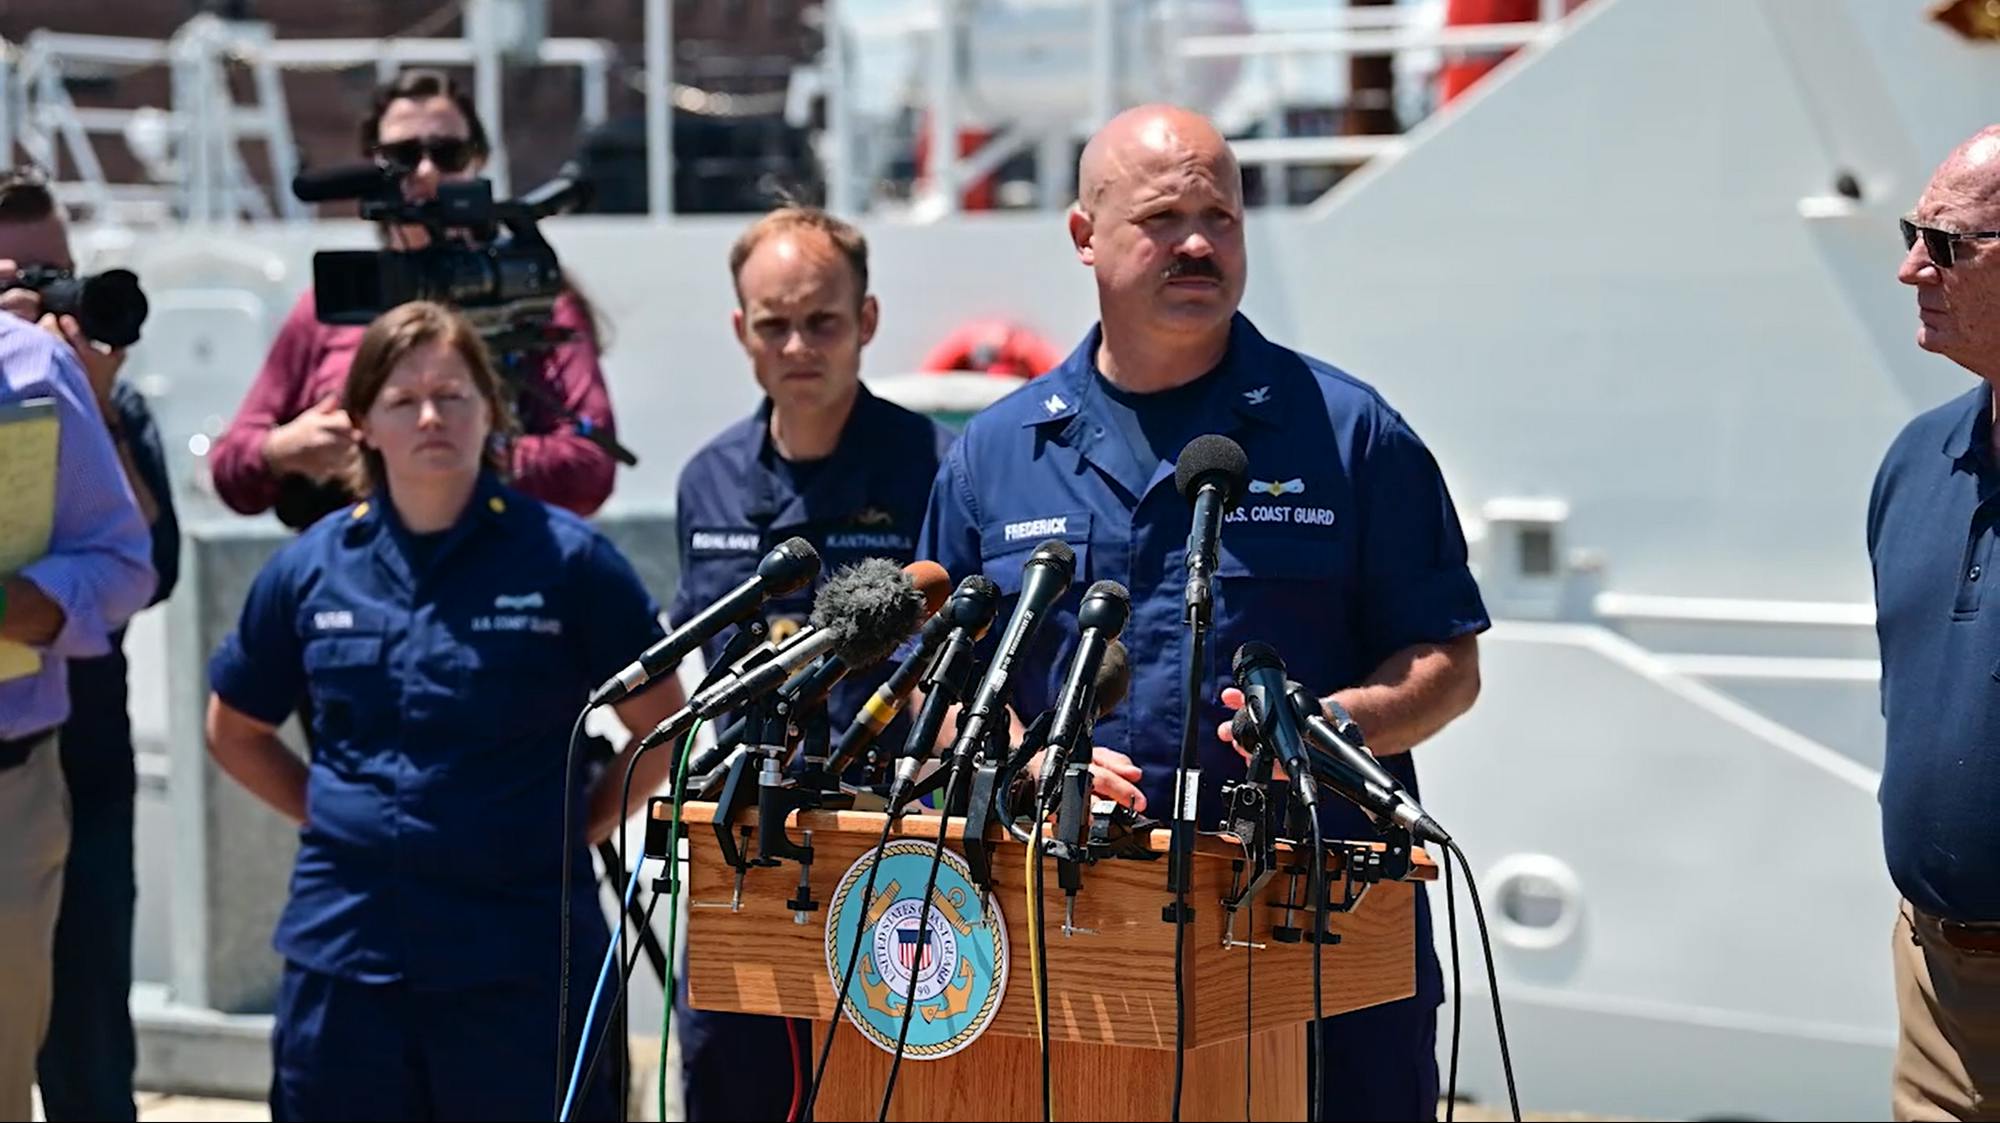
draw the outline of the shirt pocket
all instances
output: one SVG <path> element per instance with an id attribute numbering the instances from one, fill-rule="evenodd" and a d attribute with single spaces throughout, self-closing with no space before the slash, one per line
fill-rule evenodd
<path id="1" fill-rule="evenodd" d="M 456 695 L 461 711 L 453 720 L 473 735 L 472 754 L 478 756 L 506 744 L 533 738 L 548 730 L 568 726 L 586 701 L 579 663 L 566 633 L 570 622 L 551 617 L 565 629 L 561 635 L 529 630 L 480 634 L 466 642 L 453 658 Z"/>
<path id="2" fill-rule="evenodd" d="M 391 716 L 399 710 L 398 692 L 386 670 L 384 636 L 378 633 L 346 632 L 311 637 L 304 646 L 302 659 L 312 709 L 311 718 L 314 753 L 343 751 L 356 744 L 370 742 L 384 735 Z"/>
<path id="3" fill-rule="evenodd" d="M 1272 528 L 1265 530 L 1236 526 L 1225 532 L 1218 557 L 1215 607 L 1208 659 L 1217 690 L 1230 683 L 1233 656 L 1240 645 L 1253 640 L 1271 644 L 1286 661 L 1290 676 L 1321 692 L 1345 684 L 1325 680 L 1346 674 L 1345 660 L 1334 656 L 1353 648 L 1352 562 L 1339 540 L 1312 528 Z"/>

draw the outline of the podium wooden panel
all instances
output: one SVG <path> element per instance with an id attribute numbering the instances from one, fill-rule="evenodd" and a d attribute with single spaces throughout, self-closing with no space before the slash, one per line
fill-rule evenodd
<path id="1" fill-rule="evenodd" d="M 1045 877 L 1052 1078 L 1057 1119 L 1165 1119 L 1170 1113 L 1174 1056 L 1174 925 L 1164 922 L 1167 833 L 1162 829 L 1149 841 L 1158 861 L 1108 860 L 1086 868 L 1075 924 L 1095 934 L 1062 935 L 1063 899 L 1051 861 Z M 1305 1024 L 1312 1016 L 1311 945 L 1271 940 L 1277 910 L 1259 906 L 1239 912 L 1235 936 L 1262 947 L 1224 948 L 1222 900 L 1241 850 L 1228 836 L 1202 836 L 1198 842 L 1187 937 L 1188 1045 L 1182 1114 L 1185 1119 L 1244 1119 L 1246 1032 L 1252 1072 L 1250 1114 L 1257 1119 L 1304 1119 Z M 749 870 L 739 909 L 731 910 L 735 873 L 722 861 L 712 828 L 713 804 L 689 803 L 682 812 L 689 843 L 688 1000 L 697 1008 L 808 1018 L 820 1034 L 834 1009 L 835 987 L 825 964 L 826 909 L 840 876 L 879 839 L 884 816 L 876 811 L 795 813 L 788 825 L 795 841 L 810 829 L 815 850 L 811 892 L 821 907 L 799 923 L 785 903 L 798 891 L 797 864 Z M 1021 845 L 995 828 L 987 836 L 994 845 L 994 891 L 1005 917 L 1013 959 L 1007 991 L 988 1031 L 963 1052 L 937 1060 L 903 1060 L 892 1119 L 1040 1119 L 1040 1083 Z M 1342 938 L 1323 952 L 1324 1011 L 1330 1015 L 1406 997 L 1415 993 L 1413 884 L 1376 884 L 1354 912 L 1329 916 L 1329 928 Z M 821 1120 L 875 1118 L 891 1058 L 843 1021 L 814 1116 Z M 892 829 L 890 838 L 936 839 L 940 821 L 936 816 L 905 816 Z M 1259 902 L 1278 899 L 1287 880 L 1280 875 L 1269 883 Z M 1416 877 L 1432 877 L 1436 869 L 1420 851 Z M 754 810 L 739 818 L 738 829 L 755 827 Z M 1251 988 L 1254 1019 L 1246 1019 L 1246 987 Z M 1302 912 L 1292 922 L 1310 928 Z"/>

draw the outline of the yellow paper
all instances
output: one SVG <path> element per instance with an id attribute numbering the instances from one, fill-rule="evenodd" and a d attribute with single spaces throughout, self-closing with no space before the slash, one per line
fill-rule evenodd
<path id="1" fill-rule="evenodd" d="M 0 406 L 0 576 L 10 576 L 47 553 L 53 520 L 59 427 L 53 400 L 39 399 Z M 34 648 L 0 639 L 0 682 L 36 674 L 41 668 L 41 655 Z"/>

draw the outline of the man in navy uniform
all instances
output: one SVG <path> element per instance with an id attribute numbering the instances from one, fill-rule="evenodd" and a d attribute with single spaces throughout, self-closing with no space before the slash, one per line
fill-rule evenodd
<path id="1" fill-rule="evenodd" d="M 681 581 L 669 614 L 678 625 L 746 579 L 766 550 L 795 535 L 811 541 L 823 558 L 821 577 L 866 556 L 913 561 L 928 489 L 952 436 L 933 421 L 875 397 L 859 381 L 861 353 L 875 332 L 880 309 L 868 290 L 867 243 L 854 227 L 815 208 L 787 206 L 765 215 L 740 235 L 729 261 L 739 304 L 732 321 L 765 399 L 756 412 L 700 449 L 683 470 L 678 490 Z M 782 1119 L 810 1073 L 812 1026 L 803 1021 L 689 1009 L 683 987 L 676 1019 L 682 1051 L 685 1111 L 689 1120 Z M 835 737 L 890 672 L 887 663 L 843 682 L 828 699 Z M 768 602 L 764 610 L 774 638 L 782 638 L 805 622 L 814 589 Z M 900 742 L 906 723 L 900 718 L 880 735 L 884 743 Z M 769 1078 L 787 1058 L 794 1058 L 792 1081 Z M 705 651 L 714 660 L 729 635 L 726 630 Z"/>
<path id="2" fill-rule="evenodd" d="M 1189 507 L 1172 485 L 1174 461 L 1192 437 L 1220 431 L 1246 449 L 1252 482 L 1223 527 L 1202 702 L 1212 729 L 1230 716 L 1222 699 L 1236 647 L 1254 638 L 1276 646 L 1294 678 L 1351 710 L 1386 767 L 1416 790 L 1410 750 L 1467 709 L 1478 694 L 1476 634 L 1489 626 L 1451 500 L 1434 460 L 1407 424 L 1373 389 L 1335 368 L 1267 341 L 1237 309 L 1246 279 L 1240 172 L 1224 140 L 1204 118 L 1171 107 L 1145 106 L 1117 116 L 1085 147 L 1068 228 L 1079 261 L 1096 273 L 1101 321 L 1062 364 L 969 423 L 934 484 L 918 550 L 957 575 L 983 570 L 1010 596 L 1020 591 L 1022 562 L 1042 539 L 1063 538 L 1077 553 L 1076 581 L 1016 670 L 1016 718 L 1029 718 L 1052 704 L 1076 641 L 1075 608 L 1086 585 L 1108 577 L 1132 591 L 1132 614 L 1122 636 L 1132 659 L 1131 697 L 1096 728 L 1095 785 L 1100 794 L 1164 812 L 1179 759 L 1185 634 L 1182 617 Z M 1416 894 L 1417 995 L 1320 1023 L 1327 1071 L 1318 1119 L 1432 1119 L 1436 1109 L 1435 1013 L 1443 995 L 1425 895 Z M 1220 784 L 1243 765 L 1221 737 L 1203 737 L 1198 814 L 1212 828 L 1221 813 Z M 1329 838 L 1374 837 L 1358 810 L 1331 798 L 1323 815 Z"/>

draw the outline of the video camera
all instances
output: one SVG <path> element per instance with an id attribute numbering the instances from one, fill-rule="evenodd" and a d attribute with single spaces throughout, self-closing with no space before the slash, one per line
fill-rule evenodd
<path id="1" fill-rule="evenodd" d="M 408 170 L 392 164 L 373 164 L 300 174 L 293 182 L 294 195 L 306 202 L 358 199 L 363 220 L 423 226 L 430 235 L 427 247 L 413 251 L 320 251 L 314 257 L 315 317 L 324 324 L 365 325 L 390 308 L 414 300 L 434 300 L 454 306 L 469 318 L 496 351 L 516 349 L 494 337 L 510 334 L 540 335 L 564 283 L 558 257 L 535 225 L 540 219 L 587 205 L 593 190 L 574 164 L 566 165 L 556 179 L 513 201 L 495 201 L 490 180 L 442 183 L 433 199 L 415 203 L 404 200 L 401 184 Z"/>
<path id="2" fill-rule="evenodd" d="M 79 277 L 69 270 L 44 264 L 24 265 L 10 283 L 0 287 L 29 289 L 39 293 L 44 313 L 75 316 L 84 337 L 113 348 L 127 348 L 139 340 L 141 329 L 149 313 L 149 303 L 134 272 L 124 269 L 111 269 L 98 274 Z"/>

